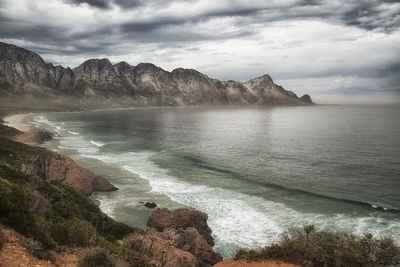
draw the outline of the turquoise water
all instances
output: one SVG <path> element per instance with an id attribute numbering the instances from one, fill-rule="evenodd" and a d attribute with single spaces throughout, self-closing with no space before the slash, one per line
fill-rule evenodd
<path id="1" fill-rule="evenodd" d="M 160 206 L 172 209 L 187 207 L 205 211 L 209 216 L 209 223 L 215 239 L 215 249 L 228 258 L 239 248 L 257 248 L 273 242 L 286 228 L 312 223 L 321 228 L 331 230 L 340 228 L 359 234 L 369 231 L 378 236 L 391 236 L 400 242 L 400 108 L 396 106 L 315 106 L 309 107 L 209 108 L 175 108 L 43 114 L 35 116 L 34 121 L 38 126 L 50 128 L 58 133 L 57 139 L 46 145 L 52 149 L 70 156 L 89 169 L 108 178 L 120 191 L 94 194 L 104 212 L 131 225 L 143 227 L 151 210 L 144 208 L 140 201 L 156 201 Z"/>

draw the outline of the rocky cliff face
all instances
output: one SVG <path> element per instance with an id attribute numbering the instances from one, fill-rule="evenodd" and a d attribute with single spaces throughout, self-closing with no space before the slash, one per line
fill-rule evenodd
<path id="1" fill-rule="evenodd" d="M 134 67 L 123 61 L 114 65 L 107 59 L 90 59 L 73 69 L 56 66 L 44 62 L 40 56 L 28 50 L 12 45 L 0 42 L 0 96 L 9 96 L 24 95 L 40 97 L 68 96 L 83 99 L 85 104 L 93 104 L 105 102 L 116 102 L 123 106 L 139 105 L 148 106 L 152 105 L 167 106 L 192 105 L 238 105 L 289 104 L 309 104 L 313 101 L 305 100 L 275 84 L 268 75 L 244 82 L 215 80 L 195 70 L 179 68 L 169 72 L 149 63 L 142 63 Z"/>
<path id="2" fill-rule="evenodd" d="M 95 191 L 110 191 L 117 190 L 117 188 L 104 178 L 95 174 L 88 170 L 77 165 L 71 158 L 48 151 L 47 155 L 33 157 L 29 162 L 26 162 L 21 165 L 21 172 L 28 174 L 33 174 L 43 178 L 46 180 L 58 180 L 62 183 L 71 187 L 81 194 L 90 195 Z"/>

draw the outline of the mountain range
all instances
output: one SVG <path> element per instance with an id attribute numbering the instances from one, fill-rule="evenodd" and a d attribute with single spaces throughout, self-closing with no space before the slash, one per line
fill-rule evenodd
<path id="1" fill-rule="evenodd" d="M 294 93 L 275 84 L 269 75 L 264 75 L 260 77 L 243 82 L 235 81 L 221 81 L 209 77 L 193 69 L 177 68 L 170 72 L 165 70 L 150 63 L 141 63 L 135 66 L 122 62 L 113 65 L 108 59 L 89 59 L 73 69 L 47 63 L 36 53 L 14 45 L 0 42 L 0 97 L 6 97 L 25 96 L 41 98 L 55 98 L 70 97 L 75 98 L 84 103 L 89 103 L 93 105 L 108 103 L 116 103 L 121 106 L 174 106 L 197 105 L 250 105 L 291 104 L 304 105 L 313 103 L 309 95 L 299 97 Z"/>

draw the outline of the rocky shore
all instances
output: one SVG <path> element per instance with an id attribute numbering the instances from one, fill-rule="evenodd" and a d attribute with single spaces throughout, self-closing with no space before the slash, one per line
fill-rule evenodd
<path id="1" fill-rule="evenodd" d="M 79 166 L 70 158 L 42 148 L 42 153 L 38 154 L 27 155 L 21 163 L 20 161 L 20 169 L 23 173 L 36 175 L 43 178 L 48 181 L 53 180 L 57 180 L 71 187 L 80 193 L 88 196 L 89 195 L 96 191 L 101 191 L 105 192 L 117 190 L 108 180 L 101 176 L 95 174 L 85 168 Z M 22 114 L 12 115 L 4 118 L 5 124 L 9 127 L 13 127 L 22 132 L 14 137 L 15 141 L 21 142 L 30 145 L 41 144 L 44 142 L 51 140 L 53 134 L 45 130 L 32 128 L 25 120 L 27 116 L 33 115 L 30 113 L 28 114 Z"/>

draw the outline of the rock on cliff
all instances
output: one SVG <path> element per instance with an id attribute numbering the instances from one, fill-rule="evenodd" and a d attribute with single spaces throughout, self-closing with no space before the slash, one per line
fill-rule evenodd
<path id="1" fill-rule="evenodd" d="M 48 150 L 44 148 L 32 146 L 11 140 L 4 137 L 0 137 L 0 161 L 5 162 L 9 165 L 26 174 L 30 174 L 38 176 L 46 180 L 58 180 L 62 183 L 70 186 L 77 191 L 85 195 L 89 195 L 95 191 L 110 191 L 118 189 L 104 178 L 95 174 L 88 170 L 79 166 L 70 158 Z"/>
<path id="2" fill-rule="evenodd" d="M 147 223 L 150 228 L 144 234 L 136 233 L 126 236 L 123 241 L 123 245 L 128 248 L 135 249 L 140 249 L 140 252 L 145 254 L 151 258 L 150 263 L 156 266 L 196 266 L 205 267 L 212 266 L 223 259 L 222 257 L 212 249 L 213 243 L 213 239 L 211 235 L 211 230 L 207 224 L 207 215 L 202 212 L 185 209 L 180 209 L 176 211 L 170 211 L 166 208 L 154 210 Z"/>
<path id="3" fill-rule="evenodd" d="M 311 97 L 307 94 L 305 95 L 303 95 L 300 99 L 304 102 L 310 104 L 314 104 L 312 101 Z"/>
<path id="4" fill-rule="evenodd" d="M 147 222 L 147 226 L 154 228 L 158 231 L 162 231 L 165 229 L 170 227 L 178 229 L 181 228 L 185 229 L 189 227 L 195 228 L 207 241 L 212 247 L 214 245 L 212 236 L 211 235 L 211 230 L 207 224 L 208 215 L 204 212 L 196 211 L 185 209 L 180 209 L 173 212 L 165 208 L 160 208 L 153 211 Z"/>
<path id="5" fill-rule="evenodd" d="M 244 82 L 230 81 L 220 81 L 209 77 L 195 70 L 179 68 L 169 72 L 149 63 L 141 63 L 134 67 L 123 61 L 114 65 L 107 59 L 90 59 L 73 69 L 55 66 L 50 63 L 45 63 L 41 57 L 33 52 L 13 45 L 0 42 L 0 96 L 14 96 L 19 95 L 39 97 L 73 97 L 81 100 L 82 104 L 87 106 L 100 104 L 126 106 L 139 105 L 146 106 L 215 105 L 243 105 L 284 104 L 309 104 L 312 100 L 299 98 L 292 92 L 284 90 L 281 86 L 276 85 L 268 75 Z"/>
<path id="6" fill-rule="evenodd" d="M 76 191 L 85 195 L 90 195 L 95 191 L 112 191 L 118 189 L 109 182 L 109 181 L 102 177 L 97 175 L 86 169 L 77 165 L 71 158 L 49 151 L 46 155 L 36 156 L 32 157 L 29 162 L 22 163 L 21 167 L 21 171 L 27 174 L 34 174 L 47 180 L 59 180 L 60 182 L 69 186 L 76 190 Z"/>

